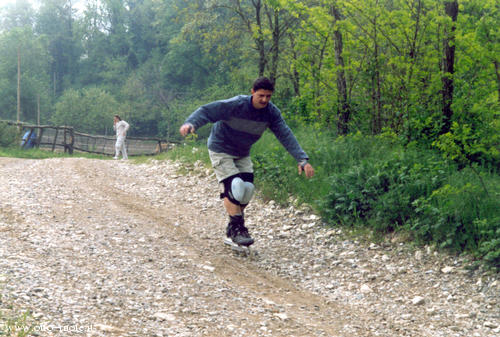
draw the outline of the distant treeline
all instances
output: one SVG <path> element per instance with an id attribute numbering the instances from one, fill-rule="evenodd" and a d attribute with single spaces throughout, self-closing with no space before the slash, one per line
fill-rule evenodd
<path id="1" fill-rule="evenodd" d="M 5 5 L 0 13 L 0 118 L 15 120 L 18 108 L 17 91 L 18 68 L 20 75 L 20 120 L 35 123 L 39 112 L 42 123 L 72 126 L 83 132 L 106 134 L 112 133 L 112 114 L 119 113 L 132 124 L 131 133 L 138 136 L 174 136 L 182 120 L 199 105 L 208 101 L 248 92 L 253 79 L 263 74 L 276 81 L 277 89 L 274 100 L 291 123 L 306 124 L 320 131 L 327 129 L 342 134 L 360 131 L 365 134 L 393 133 L 409 144 L 413 141 L 440 149 L 451 158 L 464 162 L 499 163 L 500 32 L 500 7 L 497 0 L 302 0 L 224 0 L 202 1 L 170 0 L 92 0 L 77 11 L 69 0 L 41 0 L 35 9 L 27 0 Z"/>

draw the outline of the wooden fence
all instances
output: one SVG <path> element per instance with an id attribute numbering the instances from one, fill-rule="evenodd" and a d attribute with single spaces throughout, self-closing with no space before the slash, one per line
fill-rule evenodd
<path id="1" fill-rule="evenodd" d="M 45 148 L 54 151 L 58 149 L 71 154 L 75 151 L 79 151 L 97 154 L 108 155 L 114 155 L 116 138 L 108 136 L 92 135 L 74 131 L 74 127 L 64 126 L 34 125 L 9 121 L 3 121 L 8 124 L 18 126 L 22 131 L 23 136 L 29 130 L 28 139 L 35 133 L 37 139 L 33 142 L 36 147 Z M 152 155 L 166 151 L 178 142 L 154 137 L 150 138 L 142 137 L 127 137 L 126 140 L 127 151 L 129 156 L 140 155 Z M 25 141 L 23 146 L 27 144 Z"/>

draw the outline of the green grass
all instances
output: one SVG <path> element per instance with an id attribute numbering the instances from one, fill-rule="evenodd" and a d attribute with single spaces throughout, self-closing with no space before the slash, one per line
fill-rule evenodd
<path id="1" fill-rule="evenodd" d="M 202 161 L 205 165 L 210 166 L 210 161 L 205 140 L 195 141 L 190 140 L 180 145 L 176 146 L 168 151 L 152 157 L 140 157 L 134 158 L 134 161 L 141 162 L 147 161 L 151 159 L 160 160 L 168 159 L 185 163 L 193 163 L 197 161 Z"/>
<path id="2" fill-rule="evenodd" d="M 3 317 L 0 313 L 0 336 L 19 337 L 25 337 L 30 335 L 34 330 L 34 323 L 29 312 L 27 312 L 11 317 Z"/>
<path id="3" fill-rule="evenodd" d="M 28 311 L 21 313 L 17 312 L 10 303 L 2 298 L 1 293 L 0 294 L 0 336 L 18 337 L 22 337 L 29 336 L 32 331 L 34 330 L 35 322 L 31 315 Z M 1 288 L 4 284 L 0 284 Z"/>
<path id="4" fill-rule="evenodd" d="M 31 149 L 22 149 L 18 147 L 0 147 L 0 157 L 9 157 L 29 159 L 36 159 L 59 158 L 66 158 L 79 157 L 95 159 L 110 159 L 113 157 L 108 156 L 92 154 L 81 152 L 75 152 L 71 155 L 67 153 L 55 151 L 53 152 L 49 150 L 33 148 Z"/>
<path id="5" fill-rule="evenodd" d="M 464 168 L 444 158 L 436 151 L 420 147 L 415 144 L 404 146 L 394 137 L 383 135 L 375 137 L 356 134 L 345 137 L 337 137 L 332 133 L 319 133 L 309 129 L 300 129 L 293 132 L 308 155 L 316 173 L 310 180 L 298 175 L 296 162 L 269 131 L 253 146 L 251 154 L 254 164 L 257 188 L 266 199 L 272 199 L 285 206 L 292 200 L 300 204 L 309 204 L 330 226 L 342 226 L 356 233 L 373 232 L 373 238 L 378 239 L 388 234 L 404 237 L 417 245 L 428 244 L 457 253 L 468 253 L 494 270 L 500 270 L 500 175 L 491 169 L 478 167 L 474 169 Z M 206 147 L 199 142 L 191 142 L 166 154 L 166 158 L 188 162 L 201 160 L 209 165 Z"/>

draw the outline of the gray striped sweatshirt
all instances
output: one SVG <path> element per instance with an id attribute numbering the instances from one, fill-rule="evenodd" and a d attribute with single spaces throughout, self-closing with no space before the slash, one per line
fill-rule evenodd
<path id="1" fill-rule="evenodd" d="M 280 110 L 270 102 L 264 109 L 255 109 L 250 101 L 252 96 L 246 95 L 240 95 L 229 99 L 217 101 L 201 106 L 188 117 L 185 123 L 191 123 L 196 130 L 208 123 L 214 123 L 208 141 L 208 148 L 212 151 L 240 157 L 248 156 L 252 145 L 260 138 L 265 130 L 269 128 L 289 153 L 299 162 L 309 159 L 307 155 L 301 147 L 290 129 L 282 118 Z"/>

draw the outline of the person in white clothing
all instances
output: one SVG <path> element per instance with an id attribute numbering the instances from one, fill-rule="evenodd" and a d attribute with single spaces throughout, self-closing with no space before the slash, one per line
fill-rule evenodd
<path id="1" fill-rule="evenodd" d="M 125 140 L 126 138 L 126 134 L 130 126 L 126 121 L 122 120 L 119 115 L 114 115 L 114 125 L 113 127 L 116 132 L 116 136 L 115 153 L 114 159 L 118 159 L 121 150 L 122 156 L 124 160 L 128 159 Z"/>

